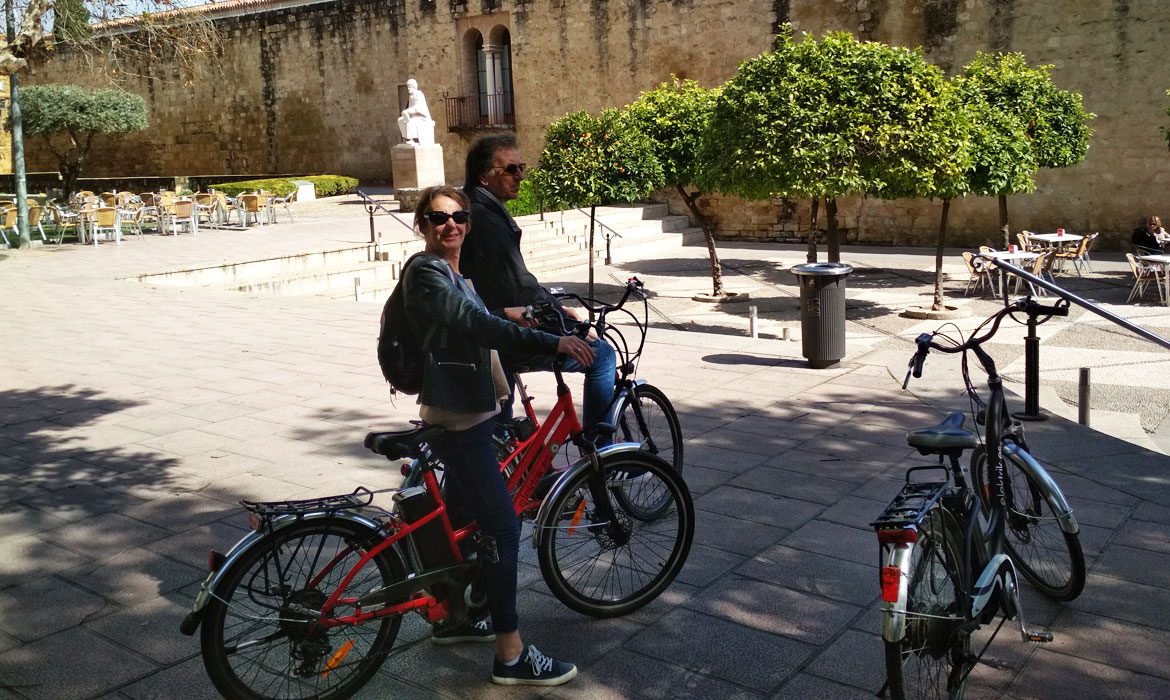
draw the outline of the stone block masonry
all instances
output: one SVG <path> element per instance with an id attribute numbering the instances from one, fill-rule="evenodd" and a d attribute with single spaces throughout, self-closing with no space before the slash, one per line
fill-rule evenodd
<path id="1" fill-rule="evenodd" d="M 398 142 L 399 87 L 414 76 L 430 101 L 448 180 L 461 185 L 465 153 L 478 131 L 449 132 L 443 97 L 473 96 L 478 82 L 473 31 L 490 42 L 509 41 L 515 127 L 526 162 L 537 163 L 547 123 L 571 111 L 622 107 L 674 74 L 714 86 L 733 76 L 739 63 L 771 48 L 777 23 L 791 21 L 798 32 L 849 31 L 860 38 L 923 48 L 927 59 L 952 74 L 981 50 L 1021 50 L 1032 64 L 1053 64 L 1052 74 L 1058 86 L 1083 93 L 1086 108 L 1099 115 L 1087 160 L 1074 168 L 1038 173 L 1036 193 L 1009 198 L 1013 229 L 1103 231 L 1104 246 L 1123 244 L 1142 215 L 1170 215 L 1170 157 L 1157 127 L 1170 125 L 1164 91 L 1170 84 L 1170 62 L 1164 59 L 1170 19 L 1163 0 L 1098 3 L 1069 0 L 1029 3 L 1006 0 L 782 0 L 662 0 L 570 2 L 559 0 L 451 0 L 444 2 L 353 0 L 302 2 L 275 0 L 245 9 L 228 4 L 213 15 L 225 39 L 220 61 L 189 82 L 169 65 L 137 65 L 123 87 L 146 98 L 152 127 L 144 133 L 99 141 L 85 173 L 92 176 L 335 173 L 354 176 L 367 183 L 386 182 L 389 149 Z M 864 243 L 930 244 L 937 234 L 939 203 L 852 198 L 840 203 L 851 234 Z M 709 200 L 724 236 L 786 241 L 802 224 L 786 220 L 787 202 L 746 203 L 731 199 Z M 994 198 L 968 198 L 952 203 L 950 227 L 955 244 L 994 242 L 998 218 Z M 30 68 L 25 83 L 67 82 L 100 85 L 81 57 L 63 47 Z M 28 170 L 56 169 L 46 148 L 29 139 Z"/>

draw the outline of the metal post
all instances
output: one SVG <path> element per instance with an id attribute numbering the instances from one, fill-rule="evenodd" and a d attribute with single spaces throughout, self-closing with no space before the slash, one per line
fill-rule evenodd
<path id="1" fill-rule="evenodd" d="M 28 222 L 27 185 L 26 180 L 21 113 L 18 90 L 19 83 L 17 75 L 14 73 L 9 76 L 11 90 L 9 111 L 12 133 L 12 158 L 20 248 L 27 248 L 31 246 L 31 240 Z M 11 46 L 15 36 L 15 24 L 12 0 L 5 0 L 7 31 L 7 38 Z"/>
<path id="2" fill-rule="evenodd" d="M 1081 367 L 1079 373 L 1078 400 L 1078 422 L 1086 427 L 1090 426 L 1090 403 L 1091 396 L 1090 373 L 1090 368 L 1086 367 Z"/>
<path id="3" fill-rule="evenodd" d="M 785 341 L 790 341 L 790 327 L 783 327 L 782 332 L 781 339 Z"/>
<path id="4" fill-rule="evenodd" d="M 1025 411 L 1012 414 L 1016 419 L 1030 421 L 1040 421 L 1045 420 L 1049 417 L 1040 411 L 1039 402 L 1039 338 L 1037 334 L 1038 321 L 1035 315 L 1030 314 L 1027 323 L 1028 333 L 1025 339 Z M 1008 280 L 1004 280 L 1005 285 Z"/>
<path id="5" fill-rule="evenodd" d="M 606 236 L 606 252 L 605 265 L 612 265 L 611 246 L 611 242 L 612 236 L 607 233 Z"/>
<path id="6" fill-rule="evenodd" d="M 354 295 L 355 301 L 360 301 L 361 289 L 361 277 L 354 277 Z"/>
<path id="7" fill-rule="evenodd" d="M 749 310 L 749 323 L 750 337 L 754 339 L 758 337 L 758 324 L 757 326 L 758 315 L 757 306 L 752 305 Z"/>
<path id="8" fill-rule="evenodd" d="M 375 261 L 382 261 L 383 257 L 382 246 L 382 236 L 381 232 L 377 232 L 377 238 L 375 252 Z"/>

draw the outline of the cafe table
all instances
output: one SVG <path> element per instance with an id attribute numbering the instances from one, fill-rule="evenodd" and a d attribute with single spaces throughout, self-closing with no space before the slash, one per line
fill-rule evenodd
<path id="1" fill-rule="evenodd" d="M 992 251 L 978 254 L 981 257 L 997 261 L 1001 261 L 1016 264 L 1020 262 L 1032 261 L 1039 257 L 1039 253 L 1028 251 L 1019 250 L 1013 251 Z M 1006 272 L 1003 268 L 999 269 L 1000 277 L 1000 288 L 1003 289 Z M 1018 293 L 1021 278 L 1016 277 L 1016 290 Z"/>

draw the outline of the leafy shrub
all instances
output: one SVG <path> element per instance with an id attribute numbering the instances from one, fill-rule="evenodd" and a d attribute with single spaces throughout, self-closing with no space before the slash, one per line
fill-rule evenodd
<path id="1" fill-rule="evenodd" d="M 283 196 L 289 194 L 297 187 L 292 180 L 305 180 L 314 184 L 316 196 L 323 197 L 352 193 L 359 184 L 357 179 L 349 177 L 334 175 L 320 175 L 286 178 L 273 178 L 224 183 L 209 184 L 208 188 L 223 192 L 229 196 L 236 196 L 242 193 L 251 192 L 261 189 Z"/>

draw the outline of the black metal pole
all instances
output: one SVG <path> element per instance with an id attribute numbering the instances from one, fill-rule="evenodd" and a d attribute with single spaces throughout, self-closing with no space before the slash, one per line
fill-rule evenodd
<path id="1" fill-rule="evenodd" d="M 1029 314 L 1027 326 L 1028 334 L 1025 339 L 1025 411 L 1012 414 L 1018 420 L 1037 421 L 1047 420 L 1048 416 L 1041 412 L 1039 404 L 1039 346 L 1040 340 L 1037 334 L 1038 321 L 1034 314 Z"/>

